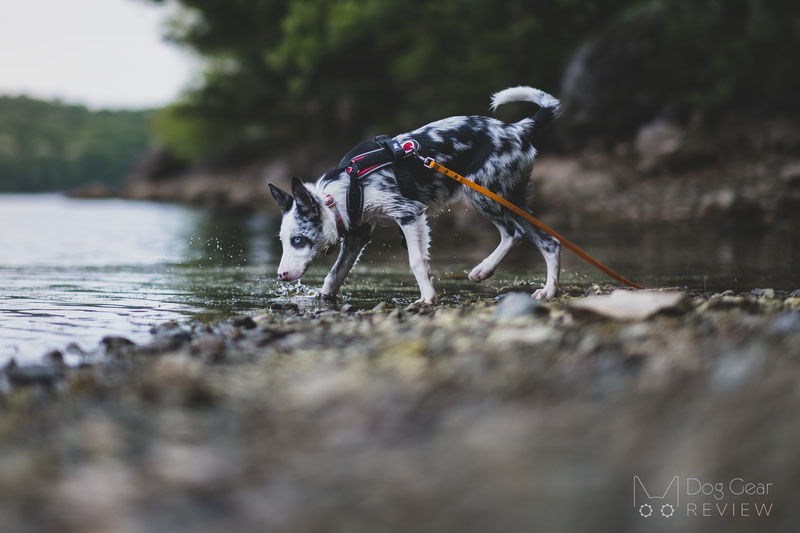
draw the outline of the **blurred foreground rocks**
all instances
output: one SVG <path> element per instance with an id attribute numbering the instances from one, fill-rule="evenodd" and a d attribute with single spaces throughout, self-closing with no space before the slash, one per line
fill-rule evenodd
<path id="1" fill-rule="evenodd" d="M 153 341 L 139 345 L 120 337 L 107 337 L 94 353 L 83 353 L 77 364 L 65 367 L 61 354 L 49 354 L 40 365 L 20 367 L 12 363 L 0 371 L 0 531 L 244 531 L 634 531 L 792 531 L 800 522 L 794 496 L 800 488 L 800 427 L 795 420 L 800 404 L 800 293 L 763 288 L 743 293 L 688 293 L 678 290 L 635 291 L 566 286 L 559 300 L 540 304 L 511 286 L 501 302 L 477 300 L 435 309 L 382 302 L 369 311 L 308 300 L 210 324 L 167 324 L 153 328 Z M 726 495 L 726 503 L 771 503 L 770 516 L 687 517 L 687 502 L 719 502 L 712 497 L 683 497 L 674 517 L 644 520 L 630 504 L 634 475 L 655 486 L 677 475 L 717 483 L 737 478 L 774 484 L 769 496 Z"/>
<path id="2" fill-rule="evenodd" d="M 543 156 L 537 160 L 533 183 L 533 201 L 536 211 L 548 214 L 548 219 L 579 222 L 588 220 L 606 223 L 660 223 L 701 222 L 719 226 L 732 225 L 757 227 L 795 225 L 800 222 L 800 141 L 800 125 L 782 120 L 766 121 L 758 124 L 732 120 L 710 129 L 699 124 L 682 126 L 660 119 L 642 126 L 634 139 L 617 143 L 614 152 L 585 152 L 577 157 Z"/>

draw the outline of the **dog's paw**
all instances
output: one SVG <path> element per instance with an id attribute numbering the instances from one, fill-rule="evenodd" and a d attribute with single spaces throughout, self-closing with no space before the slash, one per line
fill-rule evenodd
<path id="1" fill-rule="evenodd" d="M 551 300 L 556 297 L 558 290 L 556 286 L 547 286 L 543 288 L 536 290 L 532 295 L 532 299 L 539 301 L 547 301 Z"/>
<path id="2" fill-rule="evenodd" d="M 432 306 L 439 304 L 439 299 L 435 294 L 431 297 L 422 297 L 414 302 L 415 303 L 411 305 Z"/>
<path id="3" fill-rule="evenodd" d="M 468 276 L 470 280 L 477 283 L 487 279 L 494 275 L 495 270 L 488 268 L 481 263 L 472 270 Z"/>
<path id="4" fill-rule="evenodd" d="M 328 302 L 335 302 L 337 299 L 337 294 L 335 293 L 330 294 L 322 292 L 323 291 L 318 291 L 313 295 L 316 299 Z"/>

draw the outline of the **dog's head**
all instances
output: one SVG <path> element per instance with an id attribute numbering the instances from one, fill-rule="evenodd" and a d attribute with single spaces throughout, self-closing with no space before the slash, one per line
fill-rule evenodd
<path id="1" fill-rule="evenodd" d="M 338 241 L 338 233 L 334 217 L 313 192 L 297 178 L 292 178 L 292 196 L 269 183 L 271 192 L 282 212 L 280 235 L 283 251 L 278 270 L 278 280 L 283 281 L 297 280 L 303 275 L 312 261 L 324 252 L 329 253 Z"/>

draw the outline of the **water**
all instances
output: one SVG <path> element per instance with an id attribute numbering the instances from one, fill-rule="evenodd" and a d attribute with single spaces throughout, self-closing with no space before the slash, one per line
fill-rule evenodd
<path id="1" fill-rule="evenodd" d="M 260 237 L 251 238 L 247 230 L 264 220 L 251 219 L 233 233 L 259 249 L 249 250 L 229 237 L 223 242 L 215 235 L 231 233 L 200 211 L 180 206 L 118 200 L 74 200 L 55 195 L 0 195 L 0 364 L 12 357 L 20 361 L 32 361 L 50 349 L 61 349 L 73 342 L 85 349 L 93 348 L 105 335 L 124 335 L 135 341 L 147 341 L 152 325 L 171 320 L 179 320 L 225 309 L 231 312 L 263 303 L 246 299 L 267 291 L 260 286 L 265 280 L 263 265 L 271 260 L 266 244 L 271 228 Z M 250 267 L 248 261 L 262 265 L 260 269 Z"/>
<path id="2" fill-rule="evenodd" d="M 122 335 L 140 343 L 149 340 L 151 326 L 171 320 L 206 319 L 267 309 L 272 303 L 292 300 L 303 305 L 316 305 L 309 296 L 320 284 L 334 256 L 323 258 L 305 276 L 302 284 L 279 284 L 273 279 L 280 252 L 275 218 L 265 215 L 223 216 L 184 206 L 117 200 L 76 200 L 54 195 L 0 195 L 0 365 L 11 358 L 34 363 L 48 350 L 65 348 L 70 342 L 91 350 L 106 335 Z M 661 225 L 657 227 L 557 227 L 580 246 L 627 277 L 650 286 L 681 286 L 712 291 L 725 289 L 748 290 L 757 287 L 797 289 L 798 232 L 790 228 L 746 233 L 739 230 Z M 432 220 L 432 264 L 440 297 L 450 303 L 473 297 L 494 297 L 499 289 L 515 283 L 530 293 L 544 281 L 544 264 L 537 252 L 526 244 L 512 251 L 494 278 L 477 286 L 466 279 L 466 273 L 495 247 L 497 236 L 491 224 L 477 218 L 456 223 L 445 217 Z M 396 229 L 380 229 L 343 289 L 342 301 L 367 309 L 382 300 L 404 306 L 419 296 Z M 611 281 L 565 251 L 562 282 L 584 286 Z"/>

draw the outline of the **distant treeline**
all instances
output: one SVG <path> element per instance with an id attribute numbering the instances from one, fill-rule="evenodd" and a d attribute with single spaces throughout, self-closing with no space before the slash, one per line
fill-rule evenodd
<path id="1" fill-rule="evenodd" d="M 63 190 L 90 183 L 102 183 L 113 187 L 122 185 L 126 176 L 150 143 L 149 126 L 153 111 L 93 111 L 81 106 L 42 101 L 22 96 L 0 96 L 0 191 L 46 191 Z"/>

